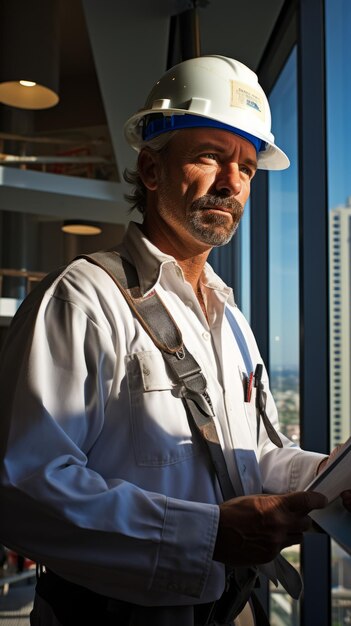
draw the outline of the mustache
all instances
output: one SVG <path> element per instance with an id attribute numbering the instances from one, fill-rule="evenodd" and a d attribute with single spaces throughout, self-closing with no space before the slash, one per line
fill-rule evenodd
<path id="1" fill-rule="evenodd" d="M 211 208 L 218 208 L 227 209 L 231 210 L 235 214 L 243 212 L 244 207 L 236 198 L 232 197 L 226 197 L 216 196 L 211 194 L 207 194 L 193 201 L 191 205 L 191 210 L 195 211 L 200 210 Z"/>

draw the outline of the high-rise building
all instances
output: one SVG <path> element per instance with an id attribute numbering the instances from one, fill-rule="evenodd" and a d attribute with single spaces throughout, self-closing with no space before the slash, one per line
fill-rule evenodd
<path id="1" fill-rule="evenodd" d="M 350 389 L 351 383 L 351 197 L 349 197 L 345 206 L 338 206 L 332 209 L 329 214 L 329 251 L 330 311 L 330 413 L 331 417 L 330 432 L 331 448 L 344 441 L 350 436 L 351 424 L 351 393 Z"/>

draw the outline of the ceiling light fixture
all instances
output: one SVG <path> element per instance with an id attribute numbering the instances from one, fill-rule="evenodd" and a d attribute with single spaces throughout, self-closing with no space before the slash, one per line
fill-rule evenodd
<path id="1" fill-rule="evenodd" d="M 36 86 L 36 83 L 32 81 L 21 80 L 19 81 L 20 85 L 27 87 L 32 87 Z"/>
<path id="2" fill-rule="evenodd" d="M 9 106 L 25 109 L 40 109 L 49 108 L 57 104 L 59 100 L 58 91 L 59 67 L 59 0 L 32 0 L 28 3 L 21 0 L 12 0 L 1 4 L 0 22 L 1 26 L 0 49 L 0 102 Z"/>
<path id="3" fill-rule="evenodd" d="M 76 235 L 96 235 L 101 234 L 102 230 L 101 226 L 97 223 L 84 220 L 65 220 L 61 228 L 63 232 Z"/>

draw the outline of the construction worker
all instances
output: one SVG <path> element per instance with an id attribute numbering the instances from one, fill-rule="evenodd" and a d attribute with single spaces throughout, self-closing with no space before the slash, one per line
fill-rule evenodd
<path id="1" fill-rule="evenodd" d="M 235 304 L 232 292 L 205 262 L 212 248 L 229 242 L 240 221 L 256 169 L 284 169 L 290 161 L 274 143 L 268 101 L 254 73 L 240 62 L 220 56 L 206 56 L 186 61 L 169 70 L 154 86 L 143 108 L 125 123 L 126 139 L 139 152 L 137 170 L 126 175 L 133 182 L 132 203 L 143 214 L 143 224 L 131 223 L 117 251 L 127 265 L 135 269 L 138 284 L 123 291 L 99 263 L 82 257 L 48 278 L 25 301 L 14 320 L 2 356 L 0 375 L 2 414 L 0 429 L 2 514 L 0 524 L 0 541 L 42 564 L 31 622 L 47 626 L 94 624 L 173 626 L 268 623 L 255 598 L 258 568 L 297 597 L 301 590 L 298 574 L 279 557 L 280 549 L 298 542 L 310 527 L 309 512 L 327 504 L 322 494 L 302 491 L 327 461 L 325 455 L 303 451 L 279 432 L 277 413 L 260 353 L 248 324 Z M 177 349 L 164 350 L 166 325 L 181 339 Z M 145 324 L 144 310 L 151 302 L 152 313 Z"/>

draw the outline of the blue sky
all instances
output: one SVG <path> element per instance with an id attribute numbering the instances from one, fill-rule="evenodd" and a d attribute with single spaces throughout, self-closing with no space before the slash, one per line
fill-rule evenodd
<path id="1" fill-rule="evenodd" d="M 329 204 L 331 208 L 341 204 L 345 204 L 347 196 L 351 195 L 350 146 L 351 142 L 351 50 L 350 46 L 351 38 L 351 0 L 326 0 L 326 30 L 327 52 L 326 57 L 327 79 L 327 116 L 328 126 L 327 131 L 328 153 L 328 180 Z"/>
<path id="2" fill-rule="evenodd" d="M 298 285 L 298 181 L 297 164 L 298 160 L 297 147 L 297 93 L 296 88 L 297 80 L 296 71 L 297 55 L 294 49 L 270 97 L 270 104 L 272 112 L 273 128 L 277 145 L 286 152 L 292 163 L 287 170 L 269 173 L 269 287 L 270 361 L 271 368 L 281 367 L 286 368 L 297 367 L 299 360 L 299 341 L 298 316 L 299 310 Z"/>
<path id="3" fill-rule="evenodd" d="M 285 151 L 291 160 L 290 168 L 282 172 L 271 172 L 269 180 L 269 195 L 270 199 L 269 214 L 269 233 L 270 329 L 271 340 L 270 345 L 270 365 L 275 368 L 282 366 L 286 368 L 298 366 L 298 244 L 297 153 L 296 52 L 294 51 L 288 61 L 270 97 L 273 122 L 272 128 L 278 146 Z M 250 202 L 245 205 L 244 217 L 241 224 L 242 244 L 242 311 L 250 319 L 250 238 L 249 234 L 250 212 Z"/>

